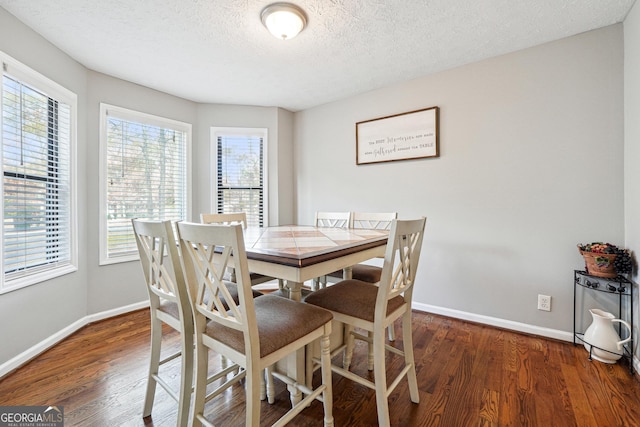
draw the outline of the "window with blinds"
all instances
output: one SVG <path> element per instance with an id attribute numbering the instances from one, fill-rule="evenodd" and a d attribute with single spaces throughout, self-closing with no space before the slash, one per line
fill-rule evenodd
<path id="1" fill-rule="evenodd" d="M 231 135 L 217 135 L 216 140 L 216 212 L 221 213 L 245 212 L 247 217 L 247 226 L 252 227 L 261 227 L 265 226 L 264 155 L 264 136 Z"/>
<path id="2" fill-rule="evenodd" d="M 131 223 L 131 218 L 180 221 L 188 218 L 188 159 L 192 125 L 103 104 L 103 181 L 104 188 L 103 201 L 104 221 L 101 246 L 101 264 L 132 260 L 139 256 Z"/>
<path id="3" fill-rule="evenodd" d="M 32 284 L 77 270 L 74 238 L 73 217 L 72 149 L 74 149 L 75 95 L 19 63 L 8 63 L 3 56 L 3 68 L 1 94 L 2 118 L 2 155 L 3 191 L 2 210 L 3 214 L 2 255 L 3 278 L 0 291 L 6 291 Z"/>

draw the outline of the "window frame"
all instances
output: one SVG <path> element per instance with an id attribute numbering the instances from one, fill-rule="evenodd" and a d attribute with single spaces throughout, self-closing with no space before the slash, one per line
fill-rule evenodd
<path id="1" fill-rule="evenodd" d="M 99 154 L 100 158 L 99 177 L 99 213 L 100 217 L 99 226 L 99 265 L 108 265 L 139 260 L 139 255 L 137 250 L 126 256 L 109 257 L 108 251 L 107 222 L 108 213 L 107 204 L 107 178 L 108 174 L 107 163 L 107 125 L 108 111 L 113 116 L 125 120 L 155 126 L 169 128 L 186 133 L 185 141 L 186 179 L 185 185 L 186 191 L 186 211 L 184 220 L 191 219 L 192 204 L 192 124 L 105 103 L 100 103 L 100 129 Z"/>
<path id="2" fill-rule="evenodd" d="M 269 163 L 268 158 L 268 128 L 234 127 L 211 127 L 210 134 L 210 180 L 211 184 L 210 205 L 210 212 L 217 213 L 218 185 L 218 168 L 217 141 L 219 137 L 230 136 L 252 138 L 262 138 L 263 162 L 263 224 L 265 227 L 269 225 L 269 190 L 268 167 Z"/>
<path id="3" fill-rule="evenodd" d="M 4 263 L 4 249 L 0 262 L 2 274 L 0 281 L 0 294 L 2 294 L 47 281 L 78 271 L 78 229 L 77 206 L 77 122 L 78 108 L 77 95 L 73 92 L 1 51 L 0 52 L 0 63 L 2 63 L 2 73 L 3 79 L 5 74 L 50 98 L 68 105 L 70 109 L 69 138 L 69 219 L 69 260 L 61 263 L 42 266 L 28 267 L 24 274 L 9 280 L 5 280 Z M 0 205 L 4 218 L 4 165 L 3 150 L 0 150 L 0 166 L 3 178 L 0 182 L 0 189 L 3 195 Z M 0 235 L 0 247 L 4 248 L 4 230 Z M 3 129 L 3 115 L 0 113 L 0 129 Z M 3 107 L 3 97 L 0 95 L 0 111 Z"/>

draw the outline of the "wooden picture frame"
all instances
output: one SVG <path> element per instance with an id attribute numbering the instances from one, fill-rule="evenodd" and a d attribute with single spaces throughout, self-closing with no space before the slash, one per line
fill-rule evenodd
<path id="1" fill-rule="evenodd" d="M 356 165 L 423 158 L 439 157 L 439 106 L 363 121 L 356 123 Z"/>

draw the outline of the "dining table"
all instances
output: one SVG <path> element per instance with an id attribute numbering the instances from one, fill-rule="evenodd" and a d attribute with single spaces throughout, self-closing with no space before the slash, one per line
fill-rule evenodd
<path id="1" fill-rule="evenodd" d="M 341 270 L 345 279 L 351 279 L 351 266 L 365 261 L 384 256 L 389 234 L 389 230 L 318 227 L 301 225 L 286 225 L 260 228 L 247 228 L 244 232 L 244 239 L 249 271 L 282 280 L 289 294 L 289 298 L 300 302 L 304 282 Z M 298 351 L 295 356 L 287 358 L 276 368 L 284 370 L 299 383 L 305 383 L 305 351 Z M 332 347 L 337 347 L 343 342 L 342 328 L 334 328 L 331 338 Z M 294 388 L 289 388 L 293 405 L 301 400 L 301 393 Z"/>
<path id="2" fill-rule="evenodd" d="M 351 266 L 384 255 L 389 231 L 381 229 L 362 229 L 321 227 L 298 225 L 262 227 L 245 229 L 244 238 L 249 271 L 278 279 L 284 280 L 290 299 L 301 301 L 301 292 L 304 282 L 329 274 L 335 271 L 343 270 L 343 278 L 351 279 Z"/>

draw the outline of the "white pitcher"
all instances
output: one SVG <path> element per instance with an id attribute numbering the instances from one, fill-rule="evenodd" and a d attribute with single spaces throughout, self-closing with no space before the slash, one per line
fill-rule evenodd
<path id="1" fill-rule="evenodd" d="M 631 328 L 629 324 L 623 320 L 614 318 L 616 317 L 612 314 L 599 309 L 592 309 L 588 311 L 592 314 L 593 320 L 592 324 L 588 327 L 584 334 L 584 346 L 587 351 L 591 351 L 591 357 L 596 360 L 606 363 L 612 364 L 621 358 L 624 353 L 623 345 L 631 340 Z M 621 340 L 614 327 L 613 323 L 621 323 L 629 330 L 628 339 Z"/>

